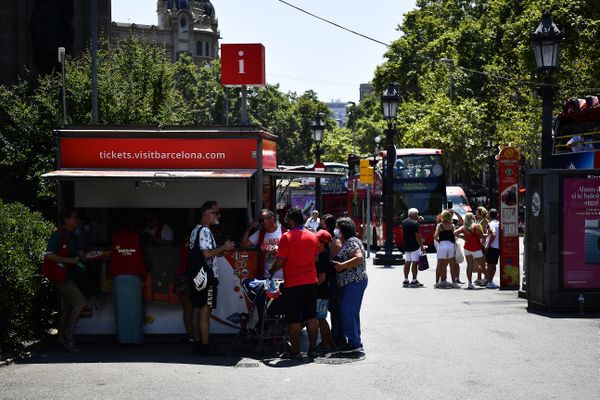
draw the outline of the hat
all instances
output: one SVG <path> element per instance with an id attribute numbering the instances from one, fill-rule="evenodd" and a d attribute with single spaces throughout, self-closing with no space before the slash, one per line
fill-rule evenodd
<path id="1" fill-rule="evenodd" d="M 330 233 L 326 230 L 324 229 L 322 229 L 318 231 L 317 230 L 316 235 L 317 239 L 322 242 L 326 244 L 328 244 L 332 241 L 332 237 Z"/>

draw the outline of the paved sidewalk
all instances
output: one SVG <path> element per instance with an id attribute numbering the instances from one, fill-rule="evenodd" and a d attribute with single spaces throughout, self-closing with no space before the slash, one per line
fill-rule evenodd
<path id="1" fill-rule="evenodd" d="M 370 260 L 368 269 L 369 281 L 362 312 L 362 326 L 366 357 L 353 360 L 282 361 L 275 358 L 262 361 L 231 352 L 228 357 L 213 359 L 200 358 L 190 353 L 190 346 L 183 344 L 154 343 L 136 347 L 124 347 L 111 344 L 83 344 L 81 354 L 68 354 L 54 349 L 19 363 L 0 368 L 0 399 L 70 398 L 85 399 L 104 398 L 133 400 L 190 398 L 249 399 L 279 398 L 312 399 L 325 397 L 329 400 L 373 399 L 595 399 L 600 393 L 600 320 L 593 318 L 580 318 L 576 316 L 549 317 L 527 312 L 525 300 L 519 299 L 516 292 L 482 289 L 473 290 L 433 289 L 435 272 L 433 268 L 420 274 L 418 279 L 427 286 L 423 288 L 402 288 L 402 267 L 384 268 L 372 265 Z M 431 266 L 436 258 L 430 254 Z"/>

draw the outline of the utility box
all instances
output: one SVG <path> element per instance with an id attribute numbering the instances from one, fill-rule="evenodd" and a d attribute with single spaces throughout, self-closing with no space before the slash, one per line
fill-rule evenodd
<path id="1" fill-rule="evenodd" d="M 527 176 L 526 227 L 525 234 L 527 289 L 528 308 L 556 312 L 576 312 L 593 313 L 600 312 L 600 170 L 529 170 Z"/>

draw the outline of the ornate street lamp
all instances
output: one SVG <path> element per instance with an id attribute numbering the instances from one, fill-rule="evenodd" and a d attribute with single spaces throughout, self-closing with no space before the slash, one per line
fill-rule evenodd
<path id="1" fill-rule="evenodd" d="M 323 139 L 323 136 L 326 125 L 325 121 L 322 116 L 322 114 L 317 114 L 313 123 L 311 127 L 313 134 L 313 140 L 315 143 L 315 166 L 320 163 L 320 155 L 322 154 L 320 146 Z M 321 201 L 322 201 L 321 190 L 320 178 L 316 177 L 315 180 L 315 208 L 321 213 L 323 213 Z"/>
<path id="2" fill-rule="evenodd" d="M 542 164 L 543 169 L 551 168 L 552 142 L 552 107 L 556 92 L 554 88 L 551 73 L 558 68 L 560 45 L 563 39 L 563 34 L 554 23 L 550 15 L 546 14 L 537 28 L 532 34 L 531 38 L 536 60 L 537 71 L 545 74 L 543 80 L 543 84 L 537 88 L 537 92 L 542 98 L 542 142 L 541 146 Z"/>
<path id="3" fill-rule="evenodd" d="M 388 127 L 386 131 L 386 160 L 384 180 L 384 221 L 386 228 L 384 249 L 376 254 L 374 264 L 387 266 L 396 265 L 400 265 L 404 263 L 402 254 L 395 249 L 394 237 L 393 214 L 393 170 L 396 159 L 396 152 L 393 140 L 395 132 L 393 121 L 396 117 L 399 105 L 400 97 L 399 91 L 395 84 L 389 83 L 381 98 L 384 117 L 388 123 Z"/>

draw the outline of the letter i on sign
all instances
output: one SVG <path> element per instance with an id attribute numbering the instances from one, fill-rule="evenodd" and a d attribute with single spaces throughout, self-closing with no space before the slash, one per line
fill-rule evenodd
<path id="1" fill-rule="evenodd" d="M 241 74 L 245 74 L 245 69 L 244 60 L 243 58 L 238 60 L 238 73 Z M 239 51 L 238 53 L 239 57 L 243 57 L 244 55 L 244 51 Z"/>

